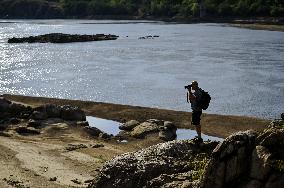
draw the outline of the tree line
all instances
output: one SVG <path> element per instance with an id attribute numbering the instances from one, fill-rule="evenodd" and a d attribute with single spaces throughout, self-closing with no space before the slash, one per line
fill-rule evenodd
<path id="1" fill-rule="evenodd" d="M 43 16 L 74 17 L 90 17 L 96 15 L 120 15 L 144 17 L 164 17 L 193 18 L 200 17 L 200 10 L 208 17 L 247 17 L 260 16 L 279 17 L 284 16 L 284 0 L 0 0 L 0 15 L 1 17 L 5 16 L 12 17 L 13 15 L 31 17 Z"/>

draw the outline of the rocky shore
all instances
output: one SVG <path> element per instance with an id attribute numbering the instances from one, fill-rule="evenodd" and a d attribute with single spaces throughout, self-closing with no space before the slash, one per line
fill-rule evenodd
<path id="1" fill-rule="evenodd" d="M 179 187 L 186 188 L 221 188 L 225 187 L 240 188 L 282 188 L 284 185 L 284 121 L 280 120 L 271 123 L 268 129 L 261 132 L 249 131 L 239 132 L 228 137 L 221 143 L 212 142 L 196 143 L 192 140 L 174 141 L 160 144 L 135 152 L 123 154 L 105 163 L 96 179 L 87 187 L 92 188 L 102 188 L 121 187 L 125 188 L 140 187 L 154 187 L 175 188 Z"/>
<path id="2" fill-rule="evenodd" d="M 240 129 L 244 132 L 236 132 L 222 142 L 208 141 L 201 143 L 195 140 L 175 140 L 177 127 L 182 127 L 182 121 L 176 121 L 183 116 L 178 116 L 181 112 L 112 104 L 32 97 L 5 95 L 0 98 L 0 149 L 4 152 L 0 152 L 0 165 L 6 166 L 0 170 L 0 187 L 7 187 L 88 187 L 174 187 L 219 188 L 228 187 L 254 188 L 283 187 L 284 158 L 283 151 L 284 125 L 282 120 L 271 122 L 242 117 L 242 121 L 233 117 L 217 116 L 222 128 L 227 130 L 224 121 L 231 127 L 229 119 L 245 124 L 230 130 Z M 121 132 L 117 135 L 110 135 L 95 127 L 91 127 L 86 120 L 86 115 L 99 116 L 108 119 L 115 119 L 121 122 L 120 128 Z M 205 115 L 203 124 L 206 129 L 206 122 L 212 126 L 212 119 Z M 249 122 L 256 125 L 250 127 Z"/>
<path id="3" fill-rule="evenodd" d="M 80 42 L 97 41 L 112 40 L 116 40 L 118 37 L 119 36 L 107 34 L 109 35 L 102 34 L 90 35 L 77 35 L 58 33 L 51 33 L 49 34 L 42 35 L 36 36 L 32 36 L 20 38 L 12 38 L 8 39 L 8 43 L 63 43 Z"/>

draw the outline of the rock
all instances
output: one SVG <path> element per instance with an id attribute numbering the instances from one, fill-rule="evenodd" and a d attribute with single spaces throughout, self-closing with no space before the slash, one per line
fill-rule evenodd
<path id="1" fill-rule="evenodd" d="M 192 177 L 195 172 L 196 171 L 189 171 L 187 172 L 175 174 L 162 174 L 159 176 L 147 182 L 147 185 L 142 188 L 146 188 L 159 187 L 168 188 L 187 187 L 196 187 L 196 183 L 199 183 L 195 180 L 193 181 L 189 181 L 190 178 L 188 177 Z"/>
<path id="2" fill-rule="evenodd" d="M 56 181 L 57 179 L 57 177 L 53 177 L 48 180 L 50 181 Z"/>
<path id="3" fill-rule="evenodd" d="M 112 137 L 114 135 L 110 135 L 106 133 L 103 132 L 99 134 L 99 137 L 103 139 L 108 139 Z"/>
<path id="4" fill-rule="evenodd" d="M 48 118 L 48 116 L 46 112 L 44 111 L 34 111 L 31 116 L 31 119 L 38 120 L 44 120 Z"/>
<path id="5" fill-rule="evenodd" d="M 135 127 L 130 134 L 132 137 L 139 138 L 143 138 L 149 133 L 158 132 L 159 130 L 159 128 L 157 124 L 149 122 L 145 122 L 143 123 L 142 123 Z"/>
<path id="6" fill-rule="evenodd" d="M 215 148 L 212 154 L 214 157 L 218 157 L 222 160 L 224 158 L 225 158 L 230 155 L 234 155 L 238 150 L 241 147 L 246 145 L 248 149 L 248 150 L 252 151 L 254 146 L 255 146 L 255 142 L 257 134 L 256 132 L 252 131 L 247 131 L 243 132 L 239 132 L 232 135 L 228 137 L 221 143 Z"/>
<path id="7" fill-rule="evenodd" d="M 81 127 L 85 127 L 89 126 L 89 125 L 88 121 L 79 121 L 75 123 L 77 124 L 76 125 Z"/>
<path id="8" fill-rule="evenodd" d="M 42 124 L 42 122 L 40 121 L 38 121 L 31 119 L 28 121 L 28 125 L 26 126 L 30 127 L 39 128 Z"/>
<path id="9" fill-rule="evenodd" d="M 61 112 L 61 107 L 57 105 L 51 104 L 48 104 L 44 105 L 44 107 L 48 117 L 51 118 L 60 118 Z"/>
<path id="10" fill-rule="evenodd" d="M 162 120 L 154 119 L 150 119 L 145 122 L 147 122 L 158 125 L 159 126 L 164 126 L 164 121 Z"/>
<path id="11" fill-rule="evenodd" d="M 19 117 L 19 118 L 24 119 L 29 119 L 30 115 L 31 117 L 32 112 L 30 113 L 26 113 L 24 112 L 20 114 Z"/>
<path id="12" fill-rule="evenodd" d="M 109 188 L 114 187 L 133 188 L 131 187 L 142 188 L 152 183 L 160 185 L 163 182 L 159 181 L 164 179 L 170 180 L 165 183 L 170 183 L 172 174 L 185 173 L 179 176 L 181 180 L 193 178 L 191 170 L 192 170 L 196 167 L 190 164 L 198 159 L 198 153 L 203 152 L 209 154 L 217 144 L 205 142 L 204 145 L 200 146 L 195 145 L 193 141 L 185 140 L 180 141 L 173 141 L 159 144 L 140 150 L 140 151 L 123 154 L 112 159 L 104 164 L 98 176 L 88 187 L 91 188 Z M 161 176 L 159 180 L 154 178 Z M 160 175 L 165 174 L 164 177 Z"/>
<path id="13" fill-rule="evenodd" d="M 93 147 L 91 148 L 97 148 L 104 147 L 104 145 L 102 144 L 95 144 L 91 146 Z"/>
<path id="14" fill-rule="evenodd" d="M 165 141 L 170 141 L 176 139 L 177 135 L 176 132 L 177 128 L 176 127 L 172 122 L 166 121 L 165 120 L 163 127 L 160 127 L 159 130 L 160 130 L 159 134 L 159 138 Z"/>
<path id="15" fill-rule="evenodd" d="M 10 107 L 11 101 L 8 100 L 3 97 L 0 97 L 0 112 L 3 112 L 8 111 L 9 107 Z"/>
<path id="16" fill-rule="evenodd" d="M 85 111 L 83 111 L 77 107 L 66 105 L 64 106 L 62 106 L 61 113 L 61 118 L 65 120 L 76 121 L 86 121 L 86 116 L 84 112 Z"/>
<path id="17" fill-rule="evenodd" d="M 263 188 L 263 185 L 260 181 L 256 180 L 252 180 L 250 181 L 245 185 L 241 188 Z"/>
<path id="18" fill-rule="evenodd" d="M 274 149 L 278 149 L 277 147 L 275 148 L 275 146 L 279 145 L 284 139 L 284 129 L 281 129 L 281 127 L 277 128 L 272 128 L 265 131 L 257 137 L 257 141 L 259 142 L 259 145 L 266 147 L 266 148 L 274 150 Z"/>
<path id="19" fill-rule="evenodd" d="M 270 128 L 263 133 L 270 131 L 271 133 L 272 130 L 276 131 L 274 130 L 280 129 L 284 129 L 284 121 L 282 120 L 275 120 L 271 122 L 268 127 Z"/>
<path id="20" fill-rule="evenodd" d="M 177 128 L 173 123 L 169 121 L 165 121 L 163 126 L 167 128 L 168 129 L 177 129 Z"/>
<path id="21" fill-rule="evenodd" d="M 120 131 L 121 130 L 130 131 L 134 128 L 139 124 L 139 122 L 135 120 L 131 120 L 119 126 Z"/>
<path id="22" fill-rule="evenodd" d="M 265 147 L 261 146 L 256 146 L 255 150 L 252 153 L 252 160 L 251 164 L 250 177 L 257 180 L 262 181 L 264 181 L 270 173 L 271 170 L 270 165 L 268 162 L 269 158 L 270 158 L 271 154 Z"/>
<path id="23" fill-rule="evenodd" d="M 0 124 L 0 131 L 2 131 L 7 130 L 5 129 L 9 126 L 6 124 Z"/>
<path id="24" fill-rule="evenodd" d="M 8 132 L 4 132 L 0 131 L 0 136 L 7 137 L 11 137 L 12 135 L 12 134 Z"/>
<path id="25" fill-rule="evenodd" d="M 284 174 L 282 173 L 280 174 L 272 174 L 269 178 L 265 185 L 265 188 L 283 188 L 284 186 Z"/>
<path id="26" fill-rule="evenodd" d="M 21 126 L 16 128 L 15 127 L 15 131 L 19 134 L 24 135 L 36 135 L 40 134 L 40 131 L 37 130 L 31 127 L 25 127 Z"/>
<path id="27" fill-rule="evenodd" d="M 240 176 L 249 172 L 250 164 L 250 160 L 247 158 L 250 157 L 253 150 L 254 150 L 257 133 L 253 131 L 246 131 L 244 132 L 239 132 L 232 135 L 227 138 L 214 149 L 210 161 L 202 179 L 201 180 L 201 188 L 218 188 L 227 187 L 235 180 L 239 179 Z"/>
<path id="28" fill-rule="evenodd" d="M 68 146 L 64 148 L 67 150 L 70 151 L 81 149 L 84 148 L 89 148 L 84 144 L 68 144 Z"/>
<path id="29" fill-rule="evenodd" d="M 97 35 L 77 35 L 58 33 L 51 33 L 49 34 L 41 35 L 37 36 L 33 36 L 20 38 L 12 38 L 8 39 L 8 43 L 61 43 L 80 42 L 96 41 L 111 40 L 115 40 L 119 37 L 115 35 L 95 34 Z"/>
<path id="30" fill-rule="evenodd" d="M 26 111 L 28 111 L 28 110 L 24 105 L 15 103 L 11 103 L 9 106 L 9 111 L 11 114 L 18 115 Z"/>
<path id="31" fill-rule="evenodd" d="M 160 130 L 159 134 L 159 138 L 162 140 L 166 141 L 170 141 L 175 140 L 177 136 L 176 131 L 177 130 L 169 129 L 163 129 L 165 130 Z"/>
<path id="32" fill-rule="evenodd" d="M 15 125 L 20 123 L 22 121 L 16 118 L 12 118 L 8 121 L 12 124 Z"/>
<path id="33" fill-rule="evenodd" d="M 82 184 L 81 180 L 80 182 L 76 177 L 76 179 L 72 179 L 71 181 L 76 184 Z"/>
<path id="34" fill-rule="evenodd" d="M 101 134 L 99 133 L 101 133 L 103 132 L 99 129 L 95 127 L 84 127 L 85 132 L 92 136 L 97 137 Z"/>

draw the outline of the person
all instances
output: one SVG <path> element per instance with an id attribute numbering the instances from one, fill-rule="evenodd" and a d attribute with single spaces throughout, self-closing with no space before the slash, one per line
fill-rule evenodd
<path id="1" fill-rule="evenodd" d="M 192 125 L 194 125 L 197 133 L 197 141 L 202 142 L 203 142 L 203 140 L 201 136 L 201 126 L 200 124 L 202 112 L 202 108 L 198 106 L 198 102 L 200 99 L 202 94 L 201 90 L 198 86 L 198 82 L 193 80 L 190 86 L 192 87 L 187 87 L 188 91 L 187 92 L 187 100 L 188 104 L 189 102 L 191 103 L 192 115 Z"/>

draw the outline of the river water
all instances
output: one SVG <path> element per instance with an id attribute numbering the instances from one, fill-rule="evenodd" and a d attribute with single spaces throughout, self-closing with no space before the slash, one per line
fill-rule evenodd
<path id="1" fill-rule="evenodd" d="M 206 113 L 242 115 L 269 118 L 277 118 L 284 109 L 284 32 L 253 30 L 231 27 L 226 24 L 183 24 L 143 21 L 134 21 L 54 20 L 0 20 L 0 94 L 9 93 L 16 94 L 62 98 L 97 101 L 124 104 L 190 111 L 190 107 L 186 102 L 184 86 L 194 80 L 198 80 L 202 89 L 209 91 L 212 101 Z M 114 41 L 91 42 L 62 44 L 8 44 L 7 40 L 11 37 L 21 37 L 33 35 L 52 33 L 57 32 L 75 34 L 95 34 L 99 33 L 120 35 L 119 39 Z M 141 40 L 137 38 L 148 35 L 158 35 L 158 38 Z"/>

